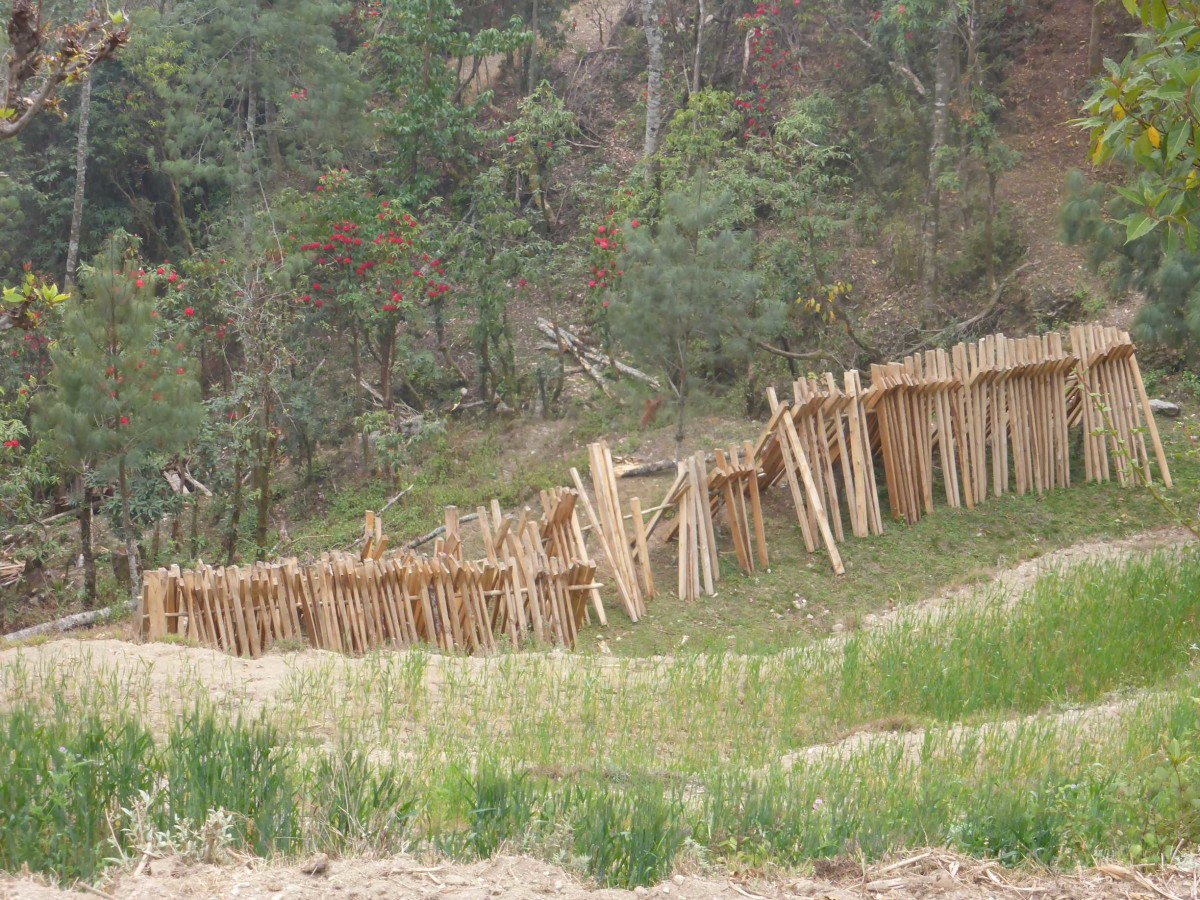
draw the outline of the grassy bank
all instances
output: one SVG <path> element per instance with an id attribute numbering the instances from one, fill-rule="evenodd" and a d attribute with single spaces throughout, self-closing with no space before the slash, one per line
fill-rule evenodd
<path id="1" fill-rule="evenodd" d="M 700 654 L 651 661 L 532 654 L 475 661 L 410 652 L 348 660 L 313 653 L 290 657 L 283 683 L 271 698 L 218 694 L 181 656 L 169 674 L 26 654 L 10 656 L 0 668 L 0 768 L 0 864 L 91 879 L 108 860 L 163 841 L 203 858 L 229 847 L 258 854 L 361 853 L 424 846 L 456 858 L 486 856 L 503 847 L 538 854 L 610 885 L 646 884 L 664 876 L 681 854 L 732 867 L 795 867 L 815 857 L 884 852 L 933 842 L 971 853 L 1060 864 L 1106 856 L 1149 860 L 1198 838 L 1194 799 L 1200 792 L 1200 719 L 1191 664 L 1200 598 L 1200 560 L 1192 553 L 1099 564 L 1045 576 L 1013 604 L 982 597 L 920 617 L 911 614 L 846 639 L 774 656 Z M 1115 697 L 1120 701 L 1081 713 L 1071 708 Z M 854 732 L 853 741 L 813 747 Z"/>

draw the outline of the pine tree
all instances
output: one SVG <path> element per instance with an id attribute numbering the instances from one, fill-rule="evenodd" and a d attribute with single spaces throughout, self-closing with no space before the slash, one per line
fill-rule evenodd
<path id="1" fill-rule="evenodd" d="M 130 475 L 151 453 L 172 454 L 181 451 L 199 428 L 202 414 L 195 372 L 182 356 L 183 347 L 165 335 L 155 302 L 155 276 L 144 273 L 133 255 L 120 252 L 121 244 L 115 239 L 93 265 L 81 271 L 82 300 L 69 306 L 64 316 L 61 341 L 52 350 L 51 390 L 37 412 L 37 426 L 59 447 L 65 463 L 77 472 L 89 472 L 92 480 L 115 484 L 120 504 L 120 529 L 128 551 L 132 601 L 135 609 L 140 595 L 140 573 L 137 549 L 138 528 L 130 511 Z M 90 527 L 90 498 L 85 496 L 81 519 L 86 515 Z"/>
<path id="2" fill-rule="evenodd" d="M 728 193 L 706 196 L 703 179 L 696 179 L 684 190 L 668 194 L 664 200 L 665 215 L 653 234 L 650 228 L 631 223 L 631 236 L 621 257 L 622 295 L 612 310 L 614 332 L 622 344 L 647 365 L 663 373 L 675 397 L 677 414 L 676 459 L 681 457 L 688 397 L 700 369 L 746 358 L 758 329 L 753 307 L 760 278 L 752 273 L 753 258 L 750 234 L 726 229 L 713 233 L 731 201 Z"/>

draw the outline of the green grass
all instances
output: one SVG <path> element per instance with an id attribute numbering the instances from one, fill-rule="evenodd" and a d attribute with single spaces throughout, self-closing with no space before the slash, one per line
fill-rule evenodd
<path id="1" fill-rule="evenodd" d="M 218 816 L 221 842 L 259 854 L 391 852 L 407 843 L 466 860 L 508 850 L 539 854 L 606 884 L 629 886 L 661 880 L 681 854 L 695 854 L 735 868 L 794 867 L 813 857 L 879 854 L 932 843 L 1014 862 L 1024 859 L 1064 865 L 1110 856 L 1138 862 L 1189 850 L 1200 836 L 1200 708 L 1192 659 L 1200 600 L 1200 557 L 1190 550 L 1048 574 L 1006 608 L 996 599 L 971 599 L 922 617 L 912 613 L 870 632 L 777 655 L 692 654 L 653 660 L 520 653 L 482 660 L 416 652 L 347 659 L 318 655 L 286 656 L 287 677 L 276 695 L 251 699 L 229 693 L 215 706 L 206 683 L 173 660 L 171 672 L 93 664 L 84 646 L 75 660 L 22 650 L 0 664 L 0 760 L 7 775 L 0 783 L 0 870 L 29 866 L 68 878 L 94 878 L 106 857 L 129 853 L 148 832 L 193 845 Z M 1072 708 L 1113 698 L 1120 702 L 1084 714 Z M 231 685 L 246 664 L 230 660 Z M 854 741 L 815 746 L 855 732 Z"/>
<path id="2" fill-rule="evenodd" d="M 582 630 L 580 648 L 592 652 L 602 640 L 618 656 L 643 656 L 692 651 L 770 652 L 807 643 L 812 637 L 828 635 L 836 623 L 852 630 L 864 616 L 915 603 L 953 588 L 987 581 L 995 571 L 1079 542 L 1108 540 L 1174 524 L 1145 490 L 1109 484 L 1085 484 L 1079 471 L 1071 488 L 1038 495 L 992 497 L 972 510 L 948 508 L 940 503 L 914 527 L 885 520 L 885 535 L 866 538 L 849 536 L 839 548 L 846 570 L 845 576 L 834 576 L 825 553 L 806 554 L 786 487 L 780 484 L 765 496 L 770 570 L 744 576 L 736 569 L 727 537 L 718 526 L 718 543 L 724 550 L 717 596 L 687 603 L 675 595 L 674 548 L 656 553 L 655 580 L 661 594 L 648 603 L 648 617 L 633 625 L 618 611 L 610 615 L 607 629 L 593 625 Z M 1200 464 L 1180 423 L 1159 421 L 1176 485 L 1171 493 L 1189 514 L 1200 497 Z M 666 485 L 620 482 L 623 500 L 636 494 L 658 500 Z"/>

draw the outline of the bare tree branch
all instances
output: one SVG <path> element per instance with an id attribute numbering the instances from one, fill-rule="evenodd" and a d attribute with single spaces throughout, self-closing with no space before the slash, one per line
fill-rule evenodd
<path id="1" fill-rule="evenodd" d="M 79 22 L 61 26 L 48 32 L 43 28 L 40 0 L 14 0 L 7 28 L 8 48 L 0 57 L 4 89 L 0 96 L 0 140 L 15 137 L 43 110 L 57 111 L 57 93 L 60 87 L 88 77 L 91 67 L 103 60 L 111 58 L 128 40 L 128 29 L 114 25 L 101 14 L 93 10 Z"/>
<path id="2" fill-rule="evenodd" d="M 925 86 L 914 72 L 907 66 L 898 60 L 885 56 L 885 60 L 892 70 L 907 80 L 921 97 L 925 97 L 927 93 Z M 854 31 L 851 27 L 843 25 L 840 29 L 852 37 L 865 47 L 876 52 L 880 52 L 868 39 Z M 834 28 L 839 27 L 830 20 L 830 27 Z"/>

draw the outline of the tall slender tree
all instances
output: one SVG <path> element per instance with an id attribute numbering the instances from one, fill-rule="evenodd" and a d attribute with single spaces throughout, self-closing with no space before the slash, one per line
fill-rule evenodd
<path id="1" fill-rule="evenodd" d="M 155 301 L 155 276 L 146 274 L 121 240 L 115 238 L 92 266 L 81 271 L 82 299 L 68 307 L 63 322 L 63 337 L 51 353 L 53 366 L 49 391 L 37 412 L 38 430 L 44 430 L 60 448 L 65 464 L 81 473 L 90 469 L 93 479 L 115 485 L 120 504 L 119 527 L 128 555 L 131 583 L 131 604 L 136 608 L 140 595 L 139 528 L 131 509 L 131 472 L 152 453 L 173 454 L 181 451 L 198 430 L 202 414 L 196 378 L 179 345 L 165 334 Z M 90 529 L 90 505 L 87 501 L 80 510 Z"/>
<path id="2" fill-rule="evenodd" d="M 682 458 L 688 401 L 699 373 L 706 367 L 745 357 L 758 337 L 752 306 L 760 280 L 753 272 L 752 234 L 717 229 L 730 201 L 730 195 L 706 192 L 703 177 L 698 177 L 682 190 L 670 193 L 664 199 L 665 215 L 656 228 L 629 226 L 630 237 L 619 264 L 624 273 L 621 294 L 612 311 L 614 330 L 619 340 L 638 358 L 664 375 L 675 397 L 676 413 L 675 458 Z"/>

